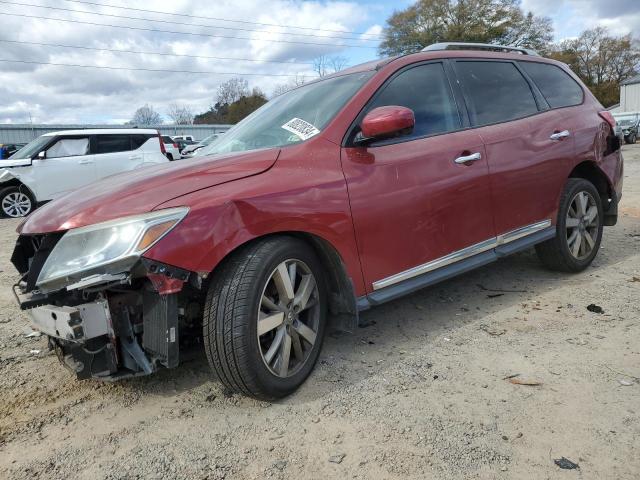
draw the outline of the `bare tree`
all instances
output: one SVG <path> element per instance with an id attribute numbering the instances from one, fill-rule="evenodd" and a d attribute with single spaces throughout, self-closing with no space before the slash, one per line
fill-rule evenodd
<path id="1" fill-rule="evenodd" d="M 223 83 L 218 87 L 217 94 L 217 103 L 221 105 L 229 105 L 237 101 L 243 97 L 248 97 L 250 93 L 247 80 L 240 78 L 231 78 L 231 79 Z"/>
<path id="2" fill-rule="evenodd" d="M 145 103 L 145 105 L 137 109 L 129 123 L 131 124 L 149 126 L 154 125 L 158 125 L 163 123 L 162 116 L 151 106 Z"/>
<path id="3" fill-rule="evenodd" d="M 180 105 L 176 103 L 171 103 L 167 110 L 167 114 L 172 120 L 174 124 L 179 125 L 188 125 L 193 124 L 194 115 L 191 109 L 186 105 Z"/>
<path id="4" fill-rule="evenodd" d="M 296 74 L 295 76 L 285 83 L 280 84 L 275 87 L 273 91 L 272 97 L 276 97 L 280 95 L 296 88 L 300 86 L 305 84 L 306 77 L 301 75 Z"/>
<path id="5" fill-rule="evenodd" d="M 313 63 L 313 70 L 317 73 L 319 77 L 323 77 L 332 73 L 338 72 L 346 67 L 348 61 L 345 57 L 339 56 L 328 56 L 322 55 L 316 58 Z"/>

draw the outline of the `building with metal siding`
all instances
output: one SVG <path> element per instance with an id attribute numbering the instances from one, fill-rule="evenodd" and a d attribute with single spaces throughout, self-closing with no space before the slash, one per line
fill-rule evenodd
<path id="1" fill-rule="evenodd" d="M 620 103 L 611 109 L 612 113 L 631 112 L 640 112 L 640 74 L 621 83 L 620 88 Z"/>
<path id="2" fill-rule="evenodd" d="M 26 143 L 46 133 L 56 131 L 68 130 L 106 128 L 104 129 L 117 128 L 133 128 L 129 125 L 68 125 L 26 124 L 0 124 L 0 144 L 7 143 Z M 157 129 L 164 135 L 192 135 L 195 140 L 201 140 L 210 135 L 216 133 L 222 133 L 229 129 L 232 125 L 220 124 L 200 124 L 196 125 L 164 125 L 139 127 L 142 128 L 148 128 Z"/>

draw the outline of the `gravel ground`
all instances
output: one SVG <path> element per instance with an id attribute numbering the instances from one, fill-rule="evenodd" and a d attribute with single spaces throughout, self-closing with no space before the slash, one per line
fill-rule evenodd
<path id="1" fill-rule="evenodd" d="M 618 226 L 606 228 L 602 248 L 592 267 L 577 276 L 546 272 L 530 250 L 365 313 L 362 319 L 371 325 L 351 333 L 328 335 L 316 370 L 298 393 L 274 405 L 228 394 L 213 378 L 203 356 L 151 377 L 110 384 L 76 380 L 47 349 L 44 338 L 26 338 L 27 316 L 17 309 L 9 289 L 16 276 L 9 262 L 17 221 L 0 221 L 0 446 L 0 478 L 24 479 L 41 478 L 189 478 L 288 478 L 424 478 L 640 479 L 640 207 L 640 145 L 623 147 L 626 160 L 625 191 Z M 578 470 L 561 470 L 553 461 L 563 456 L 580 465 Z M 542 383 L 536 386 L 511 383 L 507 377 L 517 374 L 517 379 Z M 586 310 L 591 303 L 602 307 L 604 314 Z"/>

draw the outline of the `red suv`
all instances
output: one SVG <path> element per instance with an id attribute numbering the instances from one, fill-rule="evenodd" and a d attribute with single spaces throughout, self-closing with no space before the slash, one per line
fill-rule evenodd
<path id="1" fill-rule="evenodd" d="M 20 233 L 12 260 L 22 277 L 13 289 L 22 308 L 30 311 L 34 325 L 48 336 L 50 346 L 80 378 L 114 379 L 146 374 L 179 364 L 180 344 L 201 340 L 213 370 L 228 389 L 267 400 L 290 394 L 307 378 L 318 357 L 329 314 L 349 313 L 356 320 L 358 312 L 493 261 L 514 252 L 535 246 L 543 263 L 556 270 L 578 273 L 589 265 L 598 251 L 604 225 L 615 225 L 621 192 L 623 163 L 612 117 L 565 65 L 528 51 L 493 46 L 438 44 L 415 54 L 367 63 L 305 85 L 277 97 L 208 146 L 204 158 L 154 167 L 111 177 L 51 202 L 31 215 L 18 229 Z"/>

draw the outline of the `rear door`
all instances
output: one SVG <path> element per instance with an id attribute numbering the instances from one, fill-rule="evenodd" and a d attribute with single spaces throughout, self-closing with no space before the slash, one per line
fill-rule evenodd
<path id="1" fill-rule="evenodd" d="M 490 175 L 492 208 L 497 235 L 507 240 L 516 238 L 520 232 L 513 232 L 525 228 L 524 233 L 531 233 L 549 227 L 556 219 L 559 192 L 566 181 L 566 168 L 574 154 L 573 137 L 557 112 L 549 109 L 548 105 L 534 84 L 528 80 L 515 62 L 500 60 L 460 60 L 454 63 L 465 98 L 471 123 L 485 143 Z"/>
<path id="2" fill-rule="evenodd" d="M 46 158 L 35 158 L 32 163 L 33 172 L 35 181 L 33 185 L 34 192 L 38 201 L 51 200 L 65 193 L 95 181 L 97 177 L 94 156 L 90 154 L 90 136 L 75 135 L 77 136 L 61 136 L 46 149 Z"/>
<path id="3" fill-rule="evenodd" d="M 431 62 L 406 67 L 397 72 L 381 87 L 361 113 L 347 139 L 342 154 L 342 162 L 347 184 L 358 245 L 368 292 L 395 285 L 482 251 L 495 237 L 492 218 L 487 165 L 482 139 L 475 131 L 469 129 L 457 106 L 444 62 Z M 404 106 L 414 111 L 416 124 L 412 134 L 363 146 L 354 145 L 353 139 L 359 130 L 358 125 L 366 113 L 374 108 L 387 105 Z M 476 161 L 460 162 L 460 157 L 472 157 Z"/>
<path id="4" fill-rule="evenodd" d="M 98 177 L 102 178 L 133 169 L 143 163 L 144 157 L 142 153 L 133 150 L 132 138 L 132 134 L 101 134 L 94 137 L 93 149 L 97 167 Z"/>

